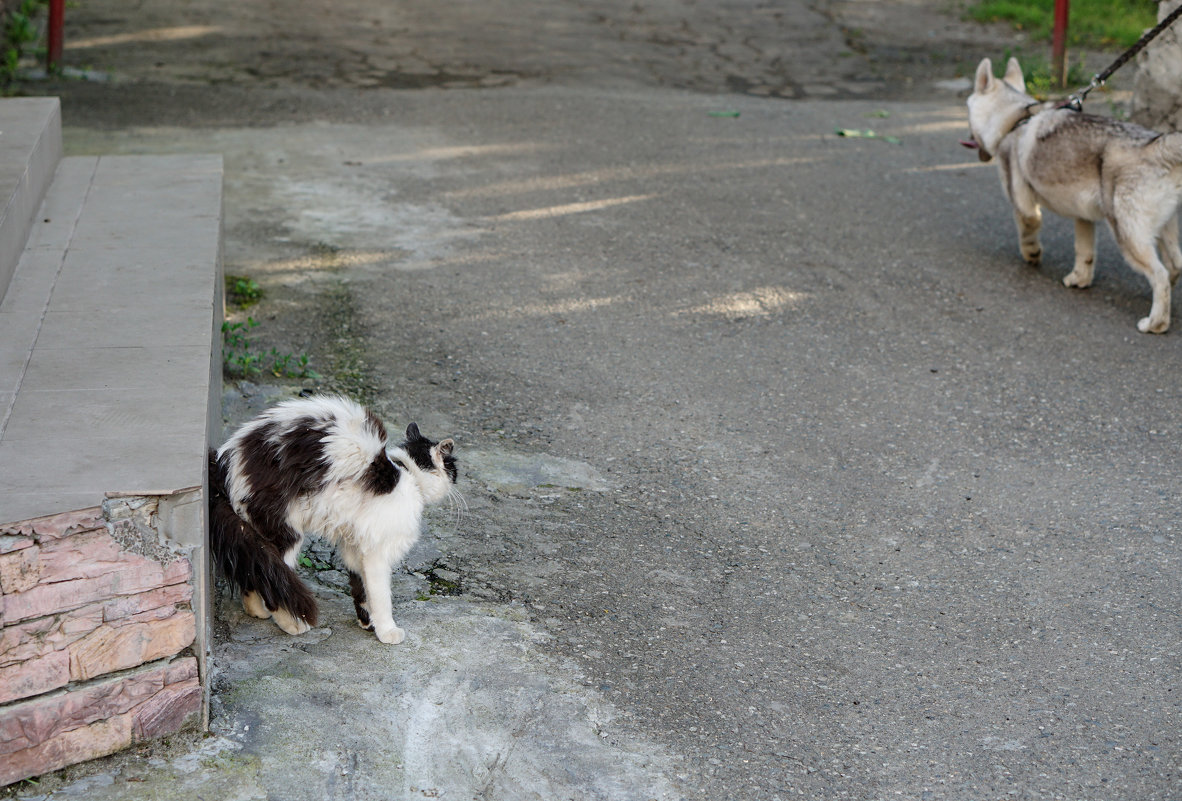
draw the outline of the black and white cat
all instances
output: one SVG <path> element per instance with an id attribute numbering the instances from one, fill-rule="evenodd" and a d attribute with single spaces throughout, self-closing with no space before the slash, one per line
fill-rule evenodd
<path id="1" fill-rule="evenodd" d="M 384 425 L 373 413 L 347 398 L 329 395 L 286 400 L 242 426 L 217 452 L 210 451 L 210 548 L 222 574 L 241 590 L 245 612 L 259 618 L 271 618 L 286 632 L 299 635 L 317 624 L 317 603 L 294 569 L 305 535 L 313 532 L 335 545 L 347 569 L 359 624 L 385 643 L 401 643 L 405 632 L 394 623 L 390 587 L 391 571 L 418 539 L 424 507 L 449 497 L 457 478 L 452 439 L 432 442 L 411 422 L 401 445 L 389 446 Z"/>

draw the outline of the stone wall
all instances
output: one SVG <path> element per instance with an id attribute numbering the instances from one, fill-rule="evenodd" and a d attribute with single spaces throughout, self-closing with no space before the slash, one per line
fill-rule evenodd
<path id="1" fill-rule="evenodd" d="M 1182 18 L 1154 39 L 1138 56 L 1130 118 L 1140 124 L 1159 131 L 1182 131 L 1182 39 Z M 1158 6 L 1158 21 L 1162 19 L 1179 6 L 1182 0 L 1164 0 Z"/>
<path id="2" fill-rule="evenodd" d="M 164 545 L 154 526 L 166 505 L 153 498 L 111 498 L 101 507 L 0 526 L 0 786 L 122 749 L 134 743 L 203 724 L 204 706 L 195 642 L 197 624 L 192 605 L 195 574 L 189 559 Z"/>

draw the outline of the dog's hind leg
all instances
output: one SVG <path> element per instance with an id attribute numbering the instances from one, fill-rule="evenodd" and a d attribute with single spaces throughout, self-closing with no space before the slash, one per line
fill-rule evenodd
<path id="1" fill-rule="evenodd" d="M 1114 225 L 1117 243 L 1130 266 L 1145 276 L 1150 283 L 1153 298 L 1150 314 L 1139 321 L 1137 327 L 1142 333 L 1163 333 L 1169 328 L 1171 307 L 1171 290 L 1170 273 L 1159 259 L 1153 246 L 1154 240 L 1153 235 L 1134 236 L 1124 232 Z"/>
<path id="2" fill-rule="evenodd" d="M 1172 285 L 1177 283 L 1179 276 L 1182 272 L 1182 251 L 1179 247 L 1178 222 L 1176 215 L 1172 215 L 1160 231 L 1158 237 L 1159 254 L 1169 274 L 1169 278 Z"/>
<path id="3" fill-rule="evenodd" d="M 1073 270 L 1063 278 L 1064 285 L 1069 287 L 1086 288 L 1092 284 L 1094 274 L 1095 244 L 1096 231 L 1094 222 L 1083 219 L 1075 219 L 1075 262 Z"/>

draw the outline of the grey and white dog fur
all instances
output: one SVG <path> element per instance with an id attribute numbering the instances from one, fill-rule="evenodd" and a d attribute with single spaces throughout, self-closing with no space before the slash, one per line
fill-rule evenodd
<path id="1" fill-rule="evenodd" d="M 216 453 L 210 451 L 210 546 L 216 564 L 229 581 L 241 590 L 244 610 L 253 617 L 270 618 L 288 634 L 301 634 L 317 623 L 317 603 L 294 569 L 306 534 L 315 533 L 333 544 L 348 570 L 358 623 L 385 643 L 401 643 L 405 632 L 395 624 L 392 613 L 391 571 L 419 538 L 423 508 L 452 496 L 457 474 L 451 438 L 437 443 L 423 436 L 414 422 L 409 425 L 403 443 L 388 444 L 385 426 L 371 411 L 343 397 L 329 395 L 285 401 L 267 410 L 237 430 Z"/>
<path id="2" fill-rule="evenodd" d="M 1090 287 L 1094 276 L 1096 222 L 1106 220 L 1127 263 L 1147 278 L 1153 292 L 1150 313 L 1138 322 L 1140 332 L 1163 333 L 1170 327 L 1171 290 L 1182 269 L 1182 253 L 1179 249 L 1177 211 L 1182 190 L 1182 133 L 1159 134 L 1140 126 L 1040 102 L 1026 93 L 1025 81 L 1017 59 L 1010 58 L 1003 79 L 994 78 L 990 59 L 983 59 L 976 72 L 973 91 L 967 102 L 971 136 L 983 162 L 996 158 L 1003 188 L 1013 207 L 1021 254 L 1028 263 L 1038 266 L 1042 252 L 1039 236 L 1042 206 L 1075 221 L 1075 258 L 1073 270 L 1062 280 L 1067 287 Z"/>

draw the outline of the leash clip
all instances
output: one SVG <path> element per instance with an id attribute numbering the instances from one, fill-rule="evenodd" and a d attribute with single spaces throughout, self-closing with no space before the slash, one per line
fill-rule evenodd
<path id="1" fill-rule="evenodd" d="M 1070 109 L 1077 112 L 1082 111 L 1082 105 L 1088 94 L 1094 89 L 1104 85 L 1105 81 L 1101 79 L 1097 72 L 1092 78 L 1088 86 L 1076 93 L 1069 96 L 1067 100 L 1061 107 Z"/>

